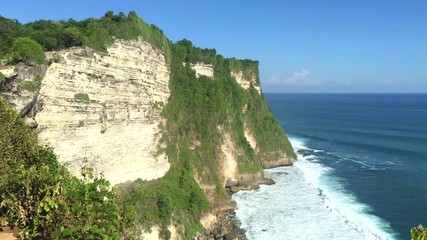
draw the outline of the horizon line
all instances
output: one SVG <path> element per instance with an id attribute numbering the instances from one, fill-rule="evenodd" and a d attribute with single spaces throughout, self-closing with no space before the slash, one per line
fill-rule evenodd
<path id="1" fill-rule="evenodd" d="M 270 92 L 266 91 L 266 92 L 263 91 L 264 94 L 427 94 L 427 92 Z"/>

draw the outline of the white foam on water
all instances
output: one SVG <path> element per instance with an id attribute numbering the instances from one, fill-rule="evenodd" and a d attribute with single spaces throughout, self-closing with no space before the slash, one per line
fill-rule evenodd
<path id="1" fill-rule="evenodd" d="M 248 239 L 258 240 L 265 239 L 277 240 L 290 239 L 322 239 L 335 240 L 350 239 L 355 240 L 360 239 L 393 240 L 394 236 L 389 224 L 385 221 L 369 213 L 370 207 L 360 202 L 350 193 L 346 191 L 338 178 L 333 176 L 333 169 L 324 166 L 311 156 L 302 157 L 298 154 L 298 160 L 293 167 L 283 167 L 266 170 L 267 175 L 277 182 L 273 185 L 264 186 L 254 191 L 242 191 L 233 195 L 233 199 L 237 202 L 238 209 L 236 213 L 237 217 L 241 222 L 241 226 L 246 232 Z M 295 150 L 304 149 L 313 150 L 304 145 L 304 139 L 290 138 L 291 142 Z"/>

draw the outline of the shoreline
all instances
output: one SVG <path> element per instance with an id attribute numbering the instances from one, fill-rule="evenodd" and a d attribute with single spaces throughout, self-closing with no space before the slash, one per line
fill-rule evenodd
<path id="1" fill-rule="evenodd" d="M 241 223 L 236 214 L 237 206 L 236 201 L 232 199 L 232 195 L 241 191 L 251 191 L 259 189 L 261 185 L 273 185 L 277 183 L 274 180 L 264 175 L 266 170 L 287 166 L 288 167 L 292 166 L 295 161 L 290 164 L 283 164 L 272 167 L 264 168 L 260 178 L 252 178 L 253 182 L 243 181 L 235 181 L 237 182 L 228 181 L 225 187 L 229 195 L 230 199 L 224 202 L 220 202 L 215 204 L 213 212 L 217 219 L 213 228 L 207 229 L 204 233 L 192 238 L 195 240 L 208 240 L 215 239 L 238 240 L 247 240 L 245 229 L 241 228 Z"/>
<path id="2" fill-rule="evenodd" d="M 340 182 L 323 167 L 313 156 L 317 151 L 306 146 L 302 140 L 292 139 L 299 161 L 291 168 L 283 168 L 265 172 L 276 181 L 275 185 L 266 187 L 254 192 L 242 192 L 233 197 L 239 204 L 239 209 L 236 213 L 246 231 L 246 235 L 254 239 L 295 239 L 299 235 L 295 234 L 302 224 L 317 232 L 318 236 L 324 236 L 319 239 L 341 239 L 341 235 L 337 234 L 337 229 L 346 229 L 347 233 L 355 239 L 396 239 L 397 235 L 386 220 L 366 211 L 369 206 L 355 199 L 341 188 Z M 326 176 L 328 181 L 320 184 L 319 179 Z M 287 228 L 283 230 L 282 225 L 286 224 Z"/>

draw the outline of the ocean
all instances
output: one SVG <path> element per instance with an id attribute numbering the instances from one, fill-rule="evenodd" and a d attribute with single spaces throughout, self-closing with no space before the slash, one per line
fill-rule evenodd
<path id="1" fill-rule="evenodd" d="M 427 225 L 427 94 L 264 94 L 273 113 L 284 128 L 295 150 L 298 156 L 298 161 L 291 167 L 282 167 L 266 170 L 266 174 L 276 181 L 276 185 L 262 186 L 259 190 L 239 192 L 233 195 L 238 207 L 236 215 L 246 233 L 248 239 L 331 239 L 410 239 L 410 229 L 419 224 Z"/>

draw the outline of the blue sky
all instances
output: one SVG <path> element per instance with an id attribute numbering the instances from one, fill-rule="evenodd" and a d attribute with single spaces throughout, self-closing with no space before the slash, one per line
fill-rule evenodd
<path id="1" fill-rule="evenodd" d="M 66 20 L 72 18 L 80 20 L 89 17 L 100 17 L 108 10 L 128 12 L 134 9 L 146 22 L 158 25 L 173 42 L 186 37 L 199 47 L 215 48 L 217 52 L 227 57 L 247 58 L 259 60 L 261 81 L 264 92 L 427 92 L 427 0 L 218 0 L 214 1 L 190 0 L 76 0 L 69 1 L 50 0 L 1 0 L 0 15 L 18 20 L 23 23 L 40 19 Z"/>

